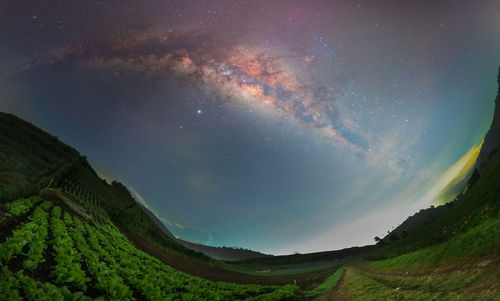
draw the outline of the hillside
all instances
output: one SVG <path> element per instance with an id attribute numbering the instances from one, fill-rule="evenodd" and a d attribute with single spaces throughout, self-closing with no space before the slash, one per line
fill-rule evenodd
<path id="1" fill-rule="evenodd" d="M 161 221 L 156 216 L 153 212 L 138 202 L 136 202 L 137 204 L 141 209 L 155 224 L 164 234 L 170 238 L 175 240 L 176 239 L 175 237 Z"/>
<path id="2" fill-rule="evenodd" d="M 488 161 L 482 161 L 482 171 L 473 173 L 465 193 L 450 204 L 422 210 L 409 218 L 383 240 L 388 243 L 318 253 L 260 257 L 230 262 L 217 261 L 182 245 L 151 211 L 138 204 L 124 185 L 115 181 L 110 184 L 99 178 L 84 156 L 52 136 L 12 115 L 0 113 L 1 142 L 0 203 L 0 296 L 7 300 L 224 300 L 342 300 L 497 300 L 500 295 L 500 193 L 500 153 L 493 151 L 488 154 Z M 210 253 L 212 247 L 190 244 L 191 248 Z M 234 256 L 234 250 L 215 248 L 219 254 L 229 251 L 225 256 Z M 487 135 L 484 145 L 494 145 L 495 136 Z M 499 114 L 495 114 L 492 126 L 498 123 Z"/>
<path id="3" fill-rule="evenodd" d="M 53 136 L 13 115 L 0 112 L 0 180 L 0 202 L 35 195 L 44 188 L 49 187 L 56 188 L 77 203 L 82 203 L 84 208 L 89 211 L 99 208 L 97 220 L 105 220 L 109 219 L 117 226 L 130 238 L 159 248 L 174 255 L 209 265 L 218 265 L 214 260 L 201 253 L 194 247 L 190 249 L 177 242 L 176 238 L 172 234 L 157 218 L 154 214 L 136 202 L 128 190 L 121 182 L 113 181 L 110 185 L 100 178 L 85 158 L 74 149 L 61 142 L 58 138 Z"/>
<path id="4" fill-rule="evenodd" d="M 2 197 L 8 201 L 0 203 L 0 260 L 2 267 L 0 278 L 0 295 L 7 300 L 90 300 L 97 297 L 103 300 L 161 300 L 190 296 L 208 300 L 227 300 L 252 298 L 260 295 L 267 300 L 277 300 L 293 294 L 297 287 L 292 285 L 278 286 L 265 285 L 273 280 L 262 279 L 263 285 L 234 284 L 226 282 L 214 282 L 189 275 L 164 264 L 165 256 L 175 265 L 189 262 L 205 274 L 215 262 L 201 254 L 187 249 L 163 233 L 136 203 L 126 188 L 118 182 L 110 184 L 99 178 L 86 159 L 54 137 L 12 115 L 0 113 L 0 126 L 2 130 L 2 156 L 9 159 L 2 161 Z M 149 255 L 153 249 L 158 251 L 162 261 Z M 229 272 L 225 279 L 237 279 L 238 274 Z M 134 243 L 145 247 L 146 252 L 139 250 Z M 273 282 L 284 282 L 277 279 Z"/>
<path id="5" fill-rule="evenodd" d="M 499 300 L 500 296 L 500 155 L 496 150 L 499 146 L 500 104 L 500 69 L 499 71 L 499 92 L 495 102 L 495 112 L 491 127 L 487 134 L 474 171 L 467 184 L 467 190 L 454 201 L 446 205 L 422 210 L 409 218 L 389 234 L 376 247 L 363 256 L 364 260 L 349 265 L 337 279 L 335 288 L 315 300 Z"/>
<path id="6" fill-rule="evenodd" d="M 391 231 L 383 238 L 379 242 L 380 245 L 397 242 L 404 239 L 410 234 L 410 236 L 423 236 L 430 231 L 435 231 L 434 224 L 439 222 L 439 217 L 446 214 L 453 216 L 454 212 L 448 213 L 455 204 L 459 203 L 460 207 L 467 206 L 474 207 L 473 203 L 466 206 L 467 200 L 462 201 L 463 193 L 472 187 L 477 182 L 481 175 L 487 168 L 500 147 L 500 69 L 499 67 L 498 78 L 499 89 L 494 101 L 495 107 L 493 118 L 490 127 L 485 136 L 476 163 L 459 182 L 450 183 L 444 191 L 450 195 L 456 196 L 453 201 L 440 206 L 423 209 L 408 218 L 400 225 L 395 229 Z M 431 225 L 430 230 L 425 228 Z M 406 240 L 400 243 L 405 244 Z"/>
<path id="7" fill-rule="evenodd" d="M 179 239 L 176 241 L 183 245 L 187 248 L 200 252 L 210 257 L 218 260 L 231 261 L 245 260 L 250 259 L 266 257 L 271 256 L 262 253 L 250 250 L 233 248 L 229 247 L 214 247 Z"/>
<path id="8" fill-rule="evenodd" d="M 269 255 L 264 254 L 254 251 L 250 250 L 240 249 L 225 247 L 214 247 L 188 241 L 175 237 L 158 217 L 150 210 L 144 206 L 140 202 L 136 202 L 137 204 L 142 210 L 155 224 L 165 235 L 174 240 L 185 247 L 189 249 L 203 254 L 211 258 L 217 260 L 232 261 L 264 257 Z"/>
<path id="9" fill-rule="evenodd" d="M 59 141 L 57 137 L 52 136 L 33 125 L 20 119 L 13 115 L 0 112 L 0 202 L 3 202 L 36 193 L 49 184 L 51 179 L 50 175 L 54 174 L 63 164 L 80 159 L 80 154 L 74 149 Z"/>
<path id="10" fill-rule="evenodd" d="M 21 300 L 25 297 L 30 300 L 91 300 L 91 298 L 102 298 L 116 300 L 164 300 L 168 298 L 183 298 L 190 295 L 209 300 L 221 299 L 230 300 L 251 297 L 265 294 L 269 300 L 277 300 L 293 293 L 296 287 L 290 286 L 277 287 L 253 285 L 240 285 L 221 282 L 212 282 L 177 271 L 134 247 L 112 223 L 96 222 L 91 218 L 85 218 L 73 212 L 61 198 L 48 200 L 47 195 L 22 199 L 6 204 L 6 211 L 1 220 L 2 225 L 10 224 L 17 218 L 25 221 L 11 228 L 2 227 L 2 238 L 0 242 L 0 258 L 3 267 L 0 279 L 0 291 L 5 300 Z"/>
<path id="11" fill-rule="evenodd" d="M 477 166 L 480 173 L 482 173 L 485 169 L 492 156 L 500 147 L 500 69 L 499 67 L 498 80 L 499 88 L 497 96 L 495 100 L 495 108 L 493 117 L 491 125 L 488 131 L 485 136 L 484 143 L 480 152 Z"/>
<path id="12" fill-rule="evenodd" d="M 420 231 L 429 225 L 443 214 L 453 205 L 455 201 L 446 204 L 435 207 L 433 206 L 429 208 L 425 209 L 421 209 L 420 211 L 409 217 L 401 224 L 389 233 L 378 242 L 380 244 L 392 243 L 405 238 L 410 234 Z"/>
<path id="13" fill-rule="evenodd" d="M 220 296 L 221 300 L 245 299 L 265 293 L 264 300 L 276 300 L 292 294 L 298 288 L 293 283 L 305 289 L 321 284 L 341 263 L 332 264 L 313 270 L 305 269 L 288 272 L 282 275 L 252 275 L 221 269 L 223 264 L 198 252 L 186 248 L 171 238 L 162 227 L 158 227 L 156 217 L 147 214 L 137 203 L 123 184 L 115 181 L 110 184 L 99 178 L 86 159 L 75 150 L 38 128 L 10 114 L 0 113 L 0 125 L 3 130 L 1 150 L 9 163 L 2 166 L 2 185 L 3 200 L 0 204 L 0 261 L 5 268 L 0 278 L 0 293 L 13 301 L 23 297 L 32 300 L 85 300 L 89 298 L 102 297 L 113 299 L 164 300 L 158 296 L 193 295 Z M 175 291 L 165 290 L 153 277 L 177 281 L 184 278 L 183 283 L 199 283 L 190 287 L 183 285 L 172 287 Z M 240 254 L 262 256 L 256 252 L 223 248 L 212 248 L 229 255 Z M 137 282 L 137 276 L 151 281 Z M 220 287 L 211 281 L 223 281 Z M 58 255 L 59 250 L 70 255 Z M 242 284 L 236 286 L 224 282 Z M 131 263 L 134 268 L 126 269 Z M 201 248 L 195 244 L 192 248 Z"/>
<path id="14" fill-rule="evenodd" d="M 500 292 L 500 154 L 494 155 L 481 176 L 469 190 L 450 208 L 426 227 L 390 244 L 380 245 L 368 255 L 364 255 L 366 260 L 350 265 L 344 272 L 336 288 L 327 295 L 330 300 L 490 300 L 498 300 Z"/>
<path id="15" fill-rule="evenodd" d="M 453 202 L 433 208 L 424 209 L 409 218 L 385 237 L 379 249 L 375 252 L 376 256 L 387 257 L 436 244 L 446 240 L 453 235 L 467 230 L 481 222 L 481 218 L 484 210 L 488 211 L 499 206 L 500 198 L 499 188 L 500 184 L 500 164 L 496 150 L 500 145 L 500 67 L 499 69 L 498 80 L 499 88 L 495 103 L 495 111 L 490 128 L 486 134 L 474 171 L 467 179 L 467 191 L 463 194 L 459 194 Z M 392 242 L 392 244 L 383 246 L 386 242 Z M 497 158 L 496 163 L 493 158 Z"/>

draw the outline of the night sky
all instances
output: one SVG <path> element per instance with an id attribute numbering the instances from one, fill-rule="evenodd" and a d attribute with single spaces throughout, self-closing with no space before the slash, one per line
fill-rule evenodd
<path id="1" fill-rule="evenodd" d="M 439 202 L 445 186 L 465 175 L 491 122 L 500 56 L 500 1 L 121 1 L 4 1 L 0 7 L 0 110 L 13 113 L 35 124 L 82 152 L 103 177 L 123 181 L 141 202 L 150 207 L 176 236 L 215 246 L 238 246 L 275 254 L 328 250 L 371 243 L 376 235 L 380 236 L 420 209 Z"/>

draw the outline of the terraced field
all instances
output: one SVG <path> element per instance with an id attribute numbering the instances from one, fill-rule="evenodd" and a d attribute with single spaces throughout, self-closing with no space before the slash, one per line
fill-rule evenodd
<path id="1" fill-rule="evenodd" d="M 500 300 L 500 154 L 495 155 L 482 175 L 454 205 L 430 224 L 393 243 L 308 254 L 269 257 L 229 263 L 223 263 L 186 248 L 168 237 L 147 217 L 124 186 L 116 182 L 109 184 L 99 178 L 86 159 L 54 138 L 14 118 L 0 115 L 10 120 L 10 136 L 5 141 L 21 139 L 15 143 L 16 147 L 3 146 L 7 154 L 18 154 L 20 149 L 34 151 L 19 157 L 17 162 L 0 175 L 0 258 L 0 300 L 283 300 Z M 53 148 L 66 150 L 64 160 L 49 154 L 57 154 Z M 24 175 L 24 181 L 11 181 L 12 174 Z M 36 173 L 38 167 L 38 176 L 32 178 L 27 176 Z M 17 130 L 12 124 L 23 127 Z"/>
<path id="2" fill-rule="evenodd" d="M 346 269 L 343 276 L 334 290 L 316 300 L 447 300 L 498 300 L 500 289 L 499 278 L 500 280 L 500 262 L 485 258 L 478 261 L 464 262 L 460 265 L 454 264 L 443 264 L 430 269 L 408 269 L 404 271 L 383 271 L 371 268 L 364 265 L 350 266 Z"/>
<path id="3" fill-rule="evenodd" d="M 365 254 L 364 259 L 350 264 L 334 289 L 329 293 L 322 296 L 317 300 L 500 300 L 500 154 L 497 154 L 481 177 L 449 211 L 426 228 L 392 245 L 381 246 L 370 254 Z"/>
<path id="4" fill-rule="evenodd" d="M 275 286 L 251 285 L 243 285 L 221 282 L 214 282 L 185 274 L 170 267 L 134 247 L 111 223 L 102 223 L 86 219 L 77 215 L 63 204 L 46 200 L 38 197 L 17 200 L 4 206 L 6 210 L 1 223 L 10 227 L 2 227 L 4 235 L 0 245 L 0 258 L 2 266 L 0 281 L 0 296 L 4 296 L 6 300 L 87 300 L 98 297 L 102 300 L 236 300 L 278 300 L 293 294 L 297 287 L 293 285 Z M 18 218 L 25 220 L 11 224 Z"/>

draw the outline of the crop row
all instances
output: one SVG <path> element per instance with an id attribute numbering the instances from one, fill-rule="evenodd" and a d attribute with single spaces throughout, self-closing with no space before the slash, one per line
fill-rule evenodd
<path id="1" fill-rule="evenodd" d="M 90 247 L 85 239 L 86 228 L 80 219 L 74 217 L 73 226 L 70 231 L 78 250 L 83 255 L 89 273 L 96 279 L 96 288 L 105 292 L 112 300 L 131 300 L 133 292 L 129 288 L 124 282 L 122 278 L 118 275 L 115 269 L 111 268 L 104 262 L 100 260 L 101 258 L 100 254 L 97 250 L 102 250 L 99 246 L 94 244 L 94 250 Z M 70 225 L 70 219 L 65 217 L 66 224 Z"/>
<path id="2" fill-rule="evenodd" d="M 33 215 L 29 218 L 29 222 L 21 225 L 18 229 L 15 229 L 10 237 L 8 237 L 4 243 L 0 245 L 0 262 L 6 263 L 11 259 L 21 254 L 24 247 L 28 244 L 34 243 L 34 247 L 30 249 L 27 261 L 24 263 L 30 268 L 38 264 L 43 259 L 40 252 L 43 252 L 43 245 L 40 249 L 40 244 L 43 244 L 47 235 L 47 229 L 48 225 L 47 220 L 47 207 L 52 203 L 46 202 L 40 206 L 39 206 L 34 210 Z"/>
<path id="3" fill-rule="evenodd" d="M 19 216 L 28 212 L 33 206 L 41 201 L 41 197 L 32 197 L 30 198 L 21 198 L 17 200 L 7 203 L 4 205 L 6 209 L 6 213 L 3 218 L 6 218 L 15 216 Z"/>
<path id="4" fill-rule="evenodd" d="M 158 260 L 138 250 L 125 239 L 121 233 L 115 228 L 109 225 L 104 225 L 100 228 L 107 234 L 101 233 L 97 233 L 101 245 L 106 249 L 113 248 L 115 254 L 122 267 L 126 267 L 121 271 L 126 275 L 130 283 L 134 284 L 139 291 L 150 299 L 155 300 L 166 300 L 180 298 L 200 298 L 210 300 L 228 300 L 241 299 L 264 293 L 270 293 L 274 290 L 278 289 L 277 297 L 284 293 L 284 290 L 277 287 L 273 287 L 256 285 L 239 285 L 231 283 L 219 282 L 214 282 L 188 275 L 163 264 Z M 297 287 L 294 286 L 288 286 L 284 288 L 290 296 Z M 277 300 L 282 298 L 275 298 L 271 293 L 266 300 Z"/>
<path id="5" fill-rule="evenodd" d="M 86 291 L 86 287 L 85 283 L 90 279 L 86 277 L 85 271 L 82 268 L 80 263 L 81 259 L 80 255 L 74 247 L 73 241 L 68 232 L 64 221 L 60 220 L 61 214 L 61 208 L 59 206 L 54 207 L 52 212 L 51 227 L 53 238 L 52 246 L 55 252 L 55 260 L 57 264 L 51 274 L 56 278 L 56 283 L 61 284 L 69 283 Z"/>
<path id="6" fill-rule="evenodd" d="M 112 197 L 109 191 L 105 188 L 104 184 L 88 171 L 83 168 L 75 167 L 62 179 L 58 185 L 62 190 L 70 194 L 74 197 L 91 213 L 93 217 L 102 222 L 108 222 L 109 218 L 102 208 L 102 200 L 108 198 Z"/>
<path id="7" fill-rule="evenodd" d="M 36 206 L 28 222 L 20 226 L 0 247 L 0 255 L 2 266 L 0 277 L 0 297 L 18 301 L 22 295 L 29 300 L 89 300 L 87 287 L 91 285 L 93 295 L 100 291 L 102 300 L 133 300 L 136 295 L 151 300 L 234 300 L 250 298 L 252 300 L 278 300 L 292 295 L 298 287 L 292 285 L 282 286 L 240 285 L 231 283 L 215 282 L 192 276 L 176 270 L 164 264 L 157 259 L 137 249 L 110 223 L 91 223 L 62 210 L 59 206 L 53 206 L 52 202 L 45 201 Z M 44 282 L 30 277 L 33 273 L 25 274 L 24 270 L 35 271 L 47 253 L 47 247 L 54 255 L 55 265 L 51 267 L 50 282 Z M 23 263 L 24 269 L 15 273 L 8 270 L 7 262 L 18 255 L 26 256 Z M 49 231 L 53 239 L 47 240 Z M 27 245 L 29 251 L 22 254 Z"/>
<path id="8" fill-rule="evenodd" d="M 14 274 L 5 267 L 3 267 L 0 276 L 0 296 L 2 296 L 2 300 L 17 301 L 21 301 L 25 299 L 21 295 L 20 290 L 22 290 L 26 299 L 32 301 L 63 301 L 67 300 L 82 301 L 91 301 L 91 298 L 84 296 L 83 292 L 71 292 L 67 286 L 60 287 L 48 282 L 42 282 L 25 275 L 23 269 Z"/>

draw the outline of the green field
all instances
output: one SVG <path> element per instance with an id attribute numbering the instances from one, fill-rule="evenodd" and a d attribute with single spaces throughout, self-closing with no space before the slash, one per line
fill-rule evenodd
<path id="1" fill-rule="evenodd" d="M 93 222 L 80 217 L 52 202 L 44 200 L 39 197 L 27 198 L 4 205 L 8 210 L 2 219 L 3 224 L 11 219 L 28 213 L 27 220 L 16 227 L 0 246 L 0 258 L 2 266 L 2 274 L 0 280 L 0 294 L 8 300 L 22 300 L 21 295 L 30 300 L 57 300 L 98 298 L 116 300 L 146 299 L 151 300 L 199 299 L 212 300 L 233 300 L 237 299 L 278 300 L 293 294 L 297 287 L 292 285 L 278 286 L 246 285 L 209 281 L 174 270 L 156 259 L 135 248 L 119 231 L 112 223 Z"/>
<path id="2" fill-rule="evenodd" d="M 110 184 L 99 178 L 85 158 L 53 137 L 11 115 L 0 114 L 0 139 L 5 142 L 0 145 L 0 299 L 7 300 L 295 300 L 500 300 L 500 153 L 495 156 L 484 173 L 456 203 L 428 225 L 394 242 L 327 252 L 264 257 L 234 262 L 221 262 L 186 248 L 164 234 L 135 202 L 126 188 L 119 183 Z"/>
<path id="3" fill-rule="evenodd" d="M 456 205 L 427 228 L 391 245 L 382 246 L 365 256 L 364 260 L 350 264 L 333 297 L 340 300 L 500 300 L 500 155 L 496 155 L 486 171 Z"/>
<path id="4" fill-rule="evenodd" d="M 244 263 L 240 264 L 236 263 L 226 263 L 222 266 L 228 270 L 244 273 L 252 275 L 287 275 L 310 272 L 319 271 L 327 269 L 333 269 L 338 267 L 346 261 L 336 260 L 338 261 L 326 261 L 310 262 L 294 264 L 281 264 L 269 265 L 257 263 Z"/>
<path id="5" fill-rule="evenodd" d="M 330 276 L 323 282 L 312 289 L 301 292 L 304 297 L 308 298 L 327 293 L 334 287 L 336 286 L 343 272 L 343 268 L 339 268 Z"/>

